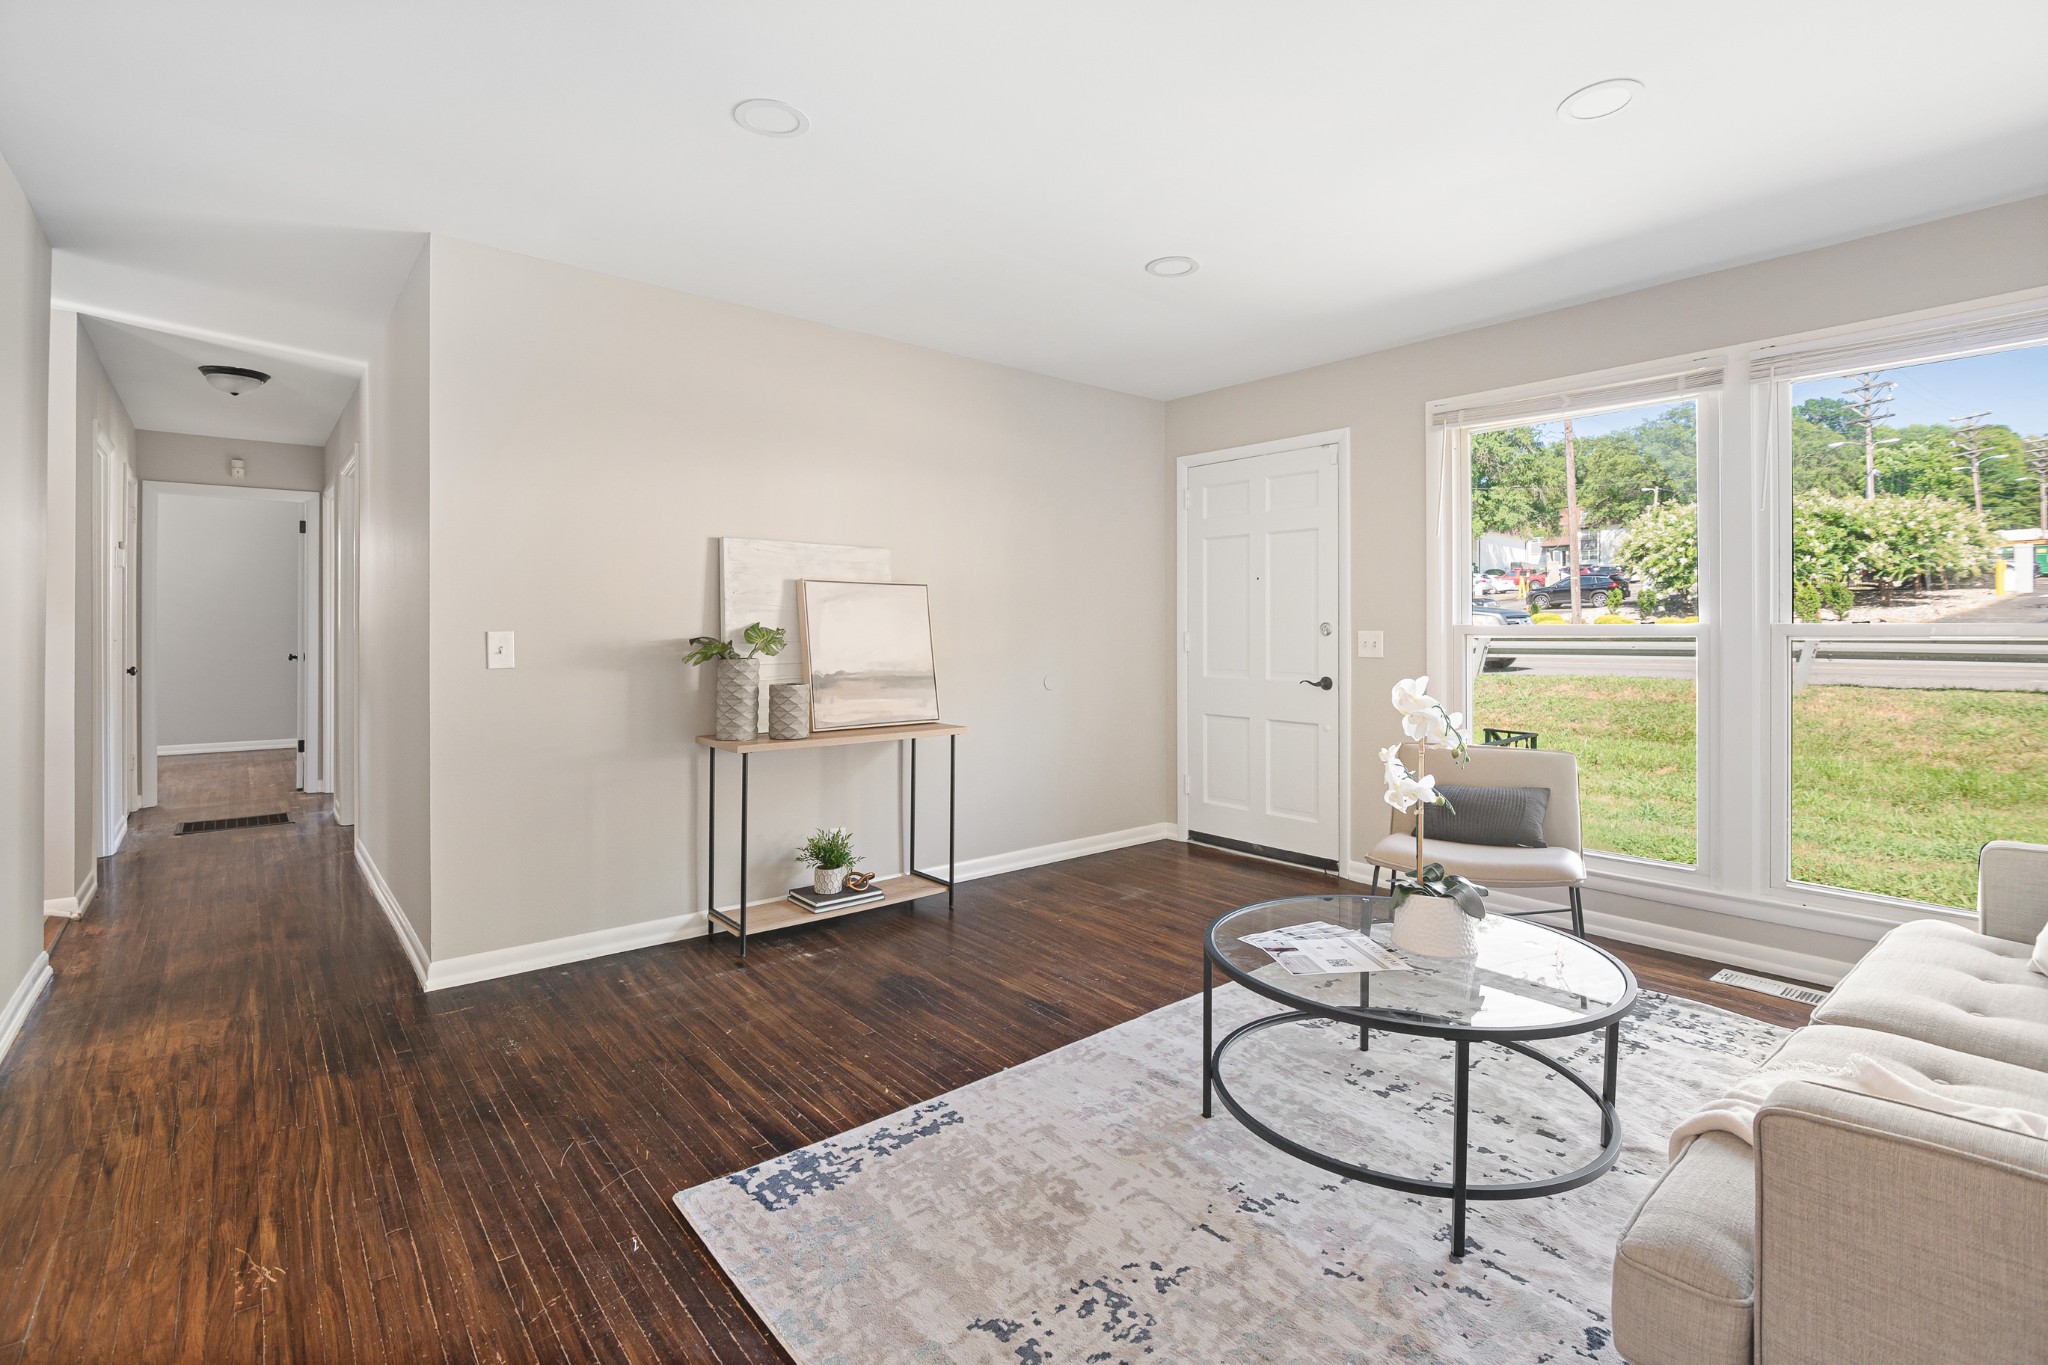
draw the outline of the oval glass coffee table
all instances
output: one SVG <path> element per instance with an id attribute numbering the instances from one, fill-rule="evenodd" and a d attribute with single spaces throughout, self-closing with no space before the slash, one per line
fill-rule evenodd
<path id="1" fill-rule="evenodd" d="M 1203 995 L 1204 1117 L 1211 1116 L 1215 1098 L 1260 1139 L 1306 1162 L 1343 1177 L 1411 1194 L 1449 1198 L 1452 1205 L 1451 1258 L 1464 1256 L 1466 1202 L 1540 1197 L 1570 1190 L 1593 1181 L 1613 1165 L 1622 1149 L 1621 1125 L 1615 1102 L 1620 1022 L 1633 1008 L 1639 991 L 1630 970 L 1612 955 L 1574 936 L 1520 919 L 1490 915 L 1478 924 L 1478 952 L 1471 958 L 1406 957 L 1413 970 L 1295 976 L 1246 937 L 1320 923 L 1365 932 L 1382 948 L 1388 943 L 1391 901 L 1384 897 L 1334 895 L 1271 900 L 1229 912 L 1211 923 L 1206 934 Z M 1339 1159 L 1273 1129 L 1233 1096 L 1223 1077 L 1223 1060 L 1237 1042 L 1262 1029 L 1317 1019 L 1358 1026 L 1358 1047 L 1368 1049 L 1373 1030 L 1451 1040 L 1454 1053 L 1454 1127 L 1451 1180 L 1415 1178 Z M 1474 1184 L 1467 1180 L 1470 1047 L 1475 1043 L 1496 1044 L 1546 1065 L 1584 1093 L 1600 1119 L 1601 1151 L 1573 1171 L 1533 1180 Z M 1213 995 L 1216 972 L 1285 1008 L 1214 1038 Z M 1568 1067 L 1529 1044 L 1601 1029 L 1606 1031 L 1603 1073 L 1598 1090 Z"/>

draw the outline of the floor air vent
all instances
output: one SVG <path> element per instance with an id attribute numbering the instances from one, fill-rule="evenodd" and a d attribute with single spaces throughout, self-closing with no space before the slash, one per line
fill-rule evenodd
<path id="1" fill-rule="evenodd" d="M 286 824 L 291 823 L 291 817 L 286 812 L 260 815 L 185 822 L 180 823 L 175 833 L 182 835 Z"/>
<path id="2" fill-rule="evenodd" d="M 1730 969 L 1724 969 L 1712 974 L 1713 981 L 1810 1005 L 1818 1005 L 1826 999 L 1828 992 L 1817 988 L 1794 985 Z"/>

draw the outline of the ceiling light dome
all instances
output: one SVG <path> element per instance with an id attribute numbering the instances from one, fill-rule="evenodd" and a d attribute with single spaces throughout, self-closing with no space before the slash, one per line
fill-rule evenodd
<path id="1" fill-rule="evenodd" d="M 774 137 L 792 137 L 804 133 L 809 127 L 809 120 L 800 110 L 780 100 L 758 98 L 741 101 L 732 108 L 732 117 L 740 127 L 763 136 Z"/>
<path id="2" fill-rule="evenodd" d="M 1613 78 L 1590 84 L 1568 95 L 1557 108 L 1558 117 L 1568 122 L 1587 122 L 1609 117 L 1629 105 L 1644 88 L 1643 83 L 1631 78 Z"/>
<path id="3" fill-rule="evenodd" d="M 1144 268 L 1148 273 L 1165 278 L 1183 277 L 1195 273 L 1199 268 L 1199 263 L 1192 257 L 1175 255 L 1157 258 L 1146 263 Z"/>
<path id="4" fill-rule="evenodd" d="M 239 396 L 260 387 L 268 382 L 272 376 L 263 372 L 242 367 L 218 365 L 204 365 L 198 367 L 199 371 L 213 387 L 231 396 Z"/>

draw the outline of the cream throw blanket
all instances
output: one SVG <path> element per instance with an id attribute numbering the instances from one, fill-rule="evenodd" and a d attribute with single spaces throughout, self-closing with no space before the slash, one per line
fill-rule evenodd
<path id="1" fill-rule="evenodd" d="M 2041 1138 L 2048 1139 L 2048 1115 L 1957 1100 L 1923 1076 L 1867 1056 L 1855 1055 L 1842 1067 L 1789 1067 L 1773 1070 L 1769 1065 L 1747 1077 L 1678 1127 L 1670 1138 L 1669 1157 L 1674 1162 L 1693 1138 L 1709 1132 L 1724 1132 L 1753 1147 L 1755 1117 L 1779 1085 L 1792 1080 L 1809 1080 Z"/>

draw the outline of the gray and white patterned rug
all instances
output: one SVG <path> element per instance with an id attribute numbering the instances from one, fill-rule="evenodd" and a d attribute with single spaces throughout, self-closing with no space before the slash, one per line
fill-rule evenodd
<path id="1" fill-rule="evenodd" d="M 1626 1146 L 1616 1168 L 1587 1187 L 1549 1199 L 1471 1204 L 1465 1261 L 1448 1261 L 1448 1204 L 1339 1179 L 1268 1147 L 1217 1106 L 1216 1118 L 1200 1118 L 1200 997 L 1191 998 L 866 1126 L 675 1196 L 676 1204 L 765 1323 L 798 1362 L 1337 1362 L 1616 1362 L 1608 1328 L 1610 1259 L 1620 1229 L 1665 1166 L 1665 1136 L 1692 1110 L 1768 1055 L 1785 1031 L 1710 1007 L 1647 992 L 1624 1030 L 1619 1092 Z M 1341 1156 L 1434 1179 L 1449 1178 L 1450 1045 L 1380 1033 L 1361 1054 L 1354 1031 L 1319 1023 L 1268 1028 L 1239 1043 L 1224 1063 L 1234 1094 L 1264 1120 Z M 1598 1147 L 1597 1114 L 1583 1096 L 1543 1067 L 1495 1047 L 1474 1047 L 1471 1179 L 1525 1179 L 1581 1165 Z M 1275 1009 L 1234 985 L 1217 991 L 1218 1029 Z M 1601 1034 L 1545 1044 L 1597 1083 Z"/>

